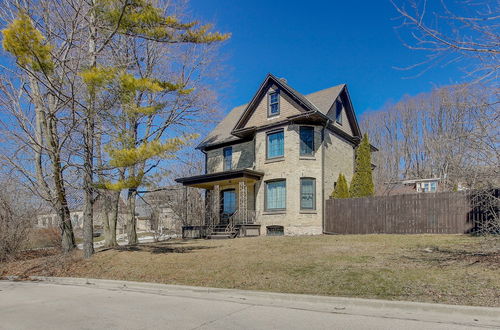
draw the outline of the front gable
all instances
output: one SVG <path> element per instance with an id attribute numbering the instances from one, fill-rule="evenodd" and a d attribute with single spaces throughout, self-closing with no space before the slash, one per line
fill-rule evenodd
<path id="1" fill-rule="evenodd" d="M 332 105 L 326 115 L 331 121 L 334 127 L 339 129 L 345 133 L 349 134 L 350 136 L 357 137 L 361 138 L 361 134 L 348 92 L 346 86 L 334 101 L 333 101 Z"/>
<path id="2" fill-rule="evenodd" d="M 248 118 L 241 128 L 257 127 L 270 124 L 284 120 L 288 117 L 301 114 L 307 111 L 293 100 L 289 95 L 274 84 L 260 97 L 251 113 L 250 113 Z M 277 93 L 279 112 L 276 116 L 270 113 L 270 94 Z"/>
<path id="3" fill-rule="evenodd" d="M 335 127 L 352 136 L 353 134 L 353 130 L 349 121 L 347 114 L 347 106 L 340 96 L 339 96 L 334 102 L 327 114 L 327 116 L 332 122 Z"/>
<path id="4" fill-rule="evenodd" d="M 315 107 L 310 102 L 297 96 L 298 93 L 294 92 L 288 85 L 281 80 L 270 74 L 269 74 L 243 113 L 233 130 L 235 131 L 253 127 L 258 127 L 275 123 L 285 120 L 290 117 L 302 114 L 308 111 L 316 111 Z M 279 115 L 270 115 L 269 110 L 270 94 L 277 92 L 279 96 Z"/>

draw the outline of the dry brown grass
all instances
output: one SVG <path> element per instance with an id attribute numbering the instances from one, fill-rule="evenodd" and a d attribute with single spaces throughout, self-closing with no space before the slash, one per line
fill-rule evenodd
<path id="1" fill-rule="evenodd" d="M 356 297 L 405 300 L 491 306 L 500 306 L 500 250 L 498 246 L 489 244 L 487 249 L 482 238 L 457 235 L 353 235 L 347 236 L 285 237 L 264 237 L 227 240 L 179 240 L 114 249 L 98 252 L 91 260 L 82 260 L 78 252 L 70 257 L 50 256 L 0 265 L 0 275 L 38 275 L 83 277 L 126 280 L 215 287 Z"/>

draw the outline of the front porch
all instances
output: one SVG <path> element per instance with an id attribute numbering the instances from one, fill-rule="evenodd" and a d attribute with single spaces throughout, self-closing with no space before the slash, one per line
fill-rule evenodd
<path id="1" fill-rule="evenodd" d="M 204 189 L 206 190 L 205 199 L 205 221 L 204 225 L 192 226 L 183 226 L 183 237 L 188 238 L 219 238 L 253 236 L 260 236 L 260 225 L 256 219 L 255 196 L 255 185 L 262 177 L 264 173 L 246 169 L 242 170 L 234 170 L 208 174 L 177 179 L 176 181 L 183 184 L 185 186 Z"/>

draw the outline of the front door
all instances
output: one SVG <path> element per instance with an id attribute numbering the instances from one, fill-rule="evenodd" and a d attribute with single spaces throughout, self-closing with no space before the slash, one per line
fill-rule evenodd
<path id="1" fill-rule="evenodd" d="M 227 224 L 230 216 L 234 214 L 236 210 L 236 191 L 233 189 L 226 189 L 228 190 L 223 190 L 221 193 L 221 224 Z"/>

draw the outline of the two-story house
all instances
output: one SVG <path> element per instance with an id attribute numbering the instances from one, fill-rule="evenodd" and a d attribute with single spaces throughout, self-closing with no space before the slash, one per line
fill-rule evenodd
<path id="1" fill-rule="evenodd" d="M 321 234 L 323 230 L 324 202 L 332 193 L 339 173 L 343 173 L 349 181 L 353 174 L 355 148 L 361 139 L 361 134 L 346 85 L 337 85 L 305 96 L 288 85 L 286 81 L 269 73 L 249 103 L 232 109 L 229 113 L 203 141 L 198 147 L 206 156 L 206 174 L 176 179 L 184 185 L 206 189 L 211 192 L 217 210 L 216 223 L 207 223 L 210 234 L 218 224 L 224 226 L 226 232 L 232 232 L 241 236 L 270 235 Z"/>

